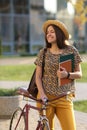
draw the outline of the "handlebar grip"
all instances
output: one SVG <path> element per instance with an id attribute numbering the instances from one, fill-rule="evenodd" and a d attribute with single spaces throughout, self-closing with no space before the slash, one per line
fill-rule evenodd
<path id="1" fill-rule="evenodd" d="M 48 103 L 48 99 L 46 98 L 44 98 L 43 101 L 46 105 Z"/>

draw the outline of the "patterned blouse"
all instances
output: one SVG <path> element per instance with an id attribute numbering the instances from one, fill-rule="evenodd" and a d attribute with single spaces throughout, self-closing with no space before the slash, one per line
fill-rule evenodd
<path id="1" fill-rule="evenodd" d="M 73 79 L 71 83 L 66 84 L 62 86 L 59 85 L 58 80 L 59 82 L 57 75 L 57 71 L 59 67 L 59 60 L 60 54 L 52 54 L 48 48 L 47 51 L 45 54 L 45 59 L 44 74 L 42 80 L 42 82 L 45 93 L 47 93 L 51 95 L 57 96 L 62 93 L 65 92 L 72 91 L 70 92 L 75 92 L 75 82 Z M 81 58 L 79 54 L 79 53 L 75 47 L 69 45 L 69 46 L 64 49 L 63 51 L 63 55 L 70 54 L 68 53 L 73 53 L 74 55 L 74 70 L 78 64 L 78 63 L 82 62 Z M 44 49 L 41 49 L 36 60 L 35 59 L 35 64 L 42 67 L 43 57 Z"/>

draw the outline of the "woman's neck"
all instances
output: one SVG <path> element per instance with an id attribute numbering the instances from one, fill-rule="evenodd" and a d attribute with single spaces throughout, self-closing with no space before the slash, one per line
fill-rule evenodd
<path id="1" fill-rule="evenodd" d="M 55 44 L 55 46 L 52 45 L 51 49 L 50 47 L 50 52 L 54 54 L 60 54 L 64 51 L 63 50 L 58 48 Z"/>

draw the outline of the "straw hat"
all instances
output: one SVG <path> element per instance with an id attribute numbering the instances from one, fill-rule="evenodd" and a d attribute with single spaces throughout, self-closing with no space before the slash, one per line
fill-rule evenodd
<path id="1" fill-rule="evenodd" d="M 69 35 L 68 31 L 66 27 L 63 23 L 58 20 L 50 20 L 46 21 L 43 25 L 43 29 L 45 33 L 48 26 L 53 24 L 54 25 L 55 25 L 61 29 L 65 35 L 66 39 L 68 40 L 69 39 Z"/>

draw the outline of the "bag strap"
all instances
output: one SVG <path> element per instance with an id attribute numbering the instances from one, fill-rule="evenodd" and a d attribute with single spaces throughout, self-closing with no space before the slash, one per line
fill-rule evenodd
<path id="1" fill-rule="evenodd" d="M 43 58 L 42 67 L 42 78 L 44 73 L 45 60 L 45 55 L 47 51 L 47 48 L 44 48 Z"/>

